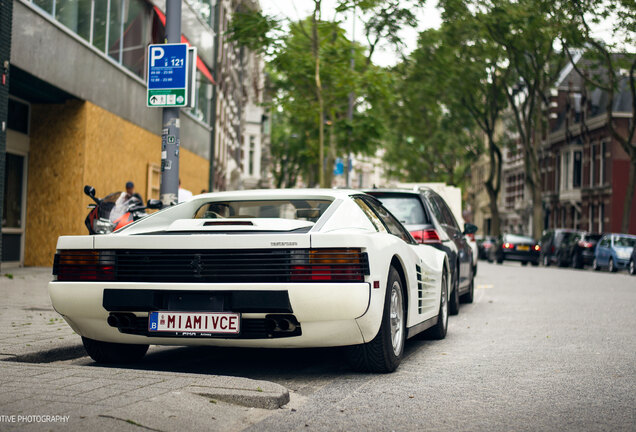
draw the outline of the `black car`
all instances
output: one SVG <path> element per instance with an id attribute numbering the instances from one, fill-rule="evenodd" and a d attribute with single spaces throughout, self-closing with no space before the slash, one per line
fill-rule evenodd
<path id="1" fill-rule="evenodd" d="M 595 255 L 595 251 L 596 245 L 602 236 L 602 234 L 585 232 L 580 232 L 575 235 L 570 237 L 568 241 L 562 242 L 560 249 L 562 249 L 561 254 L 564 258 L 561 259 L 562 262 L 567 261 L 575 268 L 584 268 L 585 265 L 592 265 Z"/>
<path id="2" fill-rule="evenodd" d="M 485 236 L 476 240 L 478 248 L 478 258 L 481 259 L 487 260 L 490 253 L 491 248 L 495 246 L 497 238 L 493 236 Z"/>
<path id="3" fill-rule="evenodd" d="M 541 246 L 531 237 L 518 234 L 504 234 L 499 237 L 495 246 L 491 249 L 489 261 L 495 261 L 500 264 L 507 260 L 510 261 L 520 261 L 524 266 L 530 263 L 534 266 L 539 266 Z"/>
<path id="4" fill-rule="evenodd" d="M 561 247 L 563 243 L 567 244 L 571 238 L 579 234 L 579 231 L 572 229 L 551 229 L 544 231 L 540 241 L 541 253 L 541 261 L 545 267 L 555 263 L 559 266 L 568 266 L 570 263 L 570 256 L 566 254 L 564 248 Z"/>
<path id="5" fill-rule="evenodd" d="M 431 189 L 423 187 L 416 191 L 400 190 L 385 190 L 377 189 L 364 191 L 369 194 L 376 197 L 408 230 L 418 243 L 429 244 L 445 252 L 451 267 L 453 289 L 449 299 L 449 312 L 456 315 L 459 311 L 460 296 L 462 302 L 472 303 L 474 292 L 474 282 L 473 261 L 472 250 L 464 235 L 474 233 L 478 228 L 474 225 L 466 223 L 464 230 L 460 228 L 452 212 L 444 199 Z"/>

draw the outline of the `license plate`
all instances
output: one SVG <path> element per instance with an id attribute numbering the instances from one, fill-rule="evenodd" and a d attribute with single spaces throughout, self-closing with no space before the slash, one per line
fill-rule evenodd
<path id="1" fill-rule="evenodd" d="M 183 335 L 196 334 L 239 334 L 240 330 L 240 313 L 216 312 L 203 312 L 199 313 L 183 312 L 160 312 L 150 312 L 149 317 L 149 332 L 178 332 Z"/>
<path id="2" fill-rule="evenodd" d="M 517 248 L 517 250 L 524 251 L 529 251 L 530 249 L 531 248 L 527 245 L 518 245 Z"/>

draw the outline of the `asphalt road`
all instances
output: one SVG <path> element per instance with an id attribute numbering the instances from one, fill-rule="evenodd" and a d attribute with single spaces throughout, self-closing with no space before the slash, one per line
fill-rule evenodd
<path id="1" fill-rule="evenodd" d="M 262 415 L 243 424 L 249 431 L 394 431 L 426 430 L 447 431 L 636 431 L 636 278 L 623 273 L 613 274 L 569 269 L 522 267 L 517 263 L 491 264 L 481 261 L 476 282 L 475 303 L 462 306 L 459 316 L 450 317 L 448 336 L 444 341 L 409 340 L 405 359 L 397 372 L 385 375 L 361 374 L 350 371 L 338 349 L 310 350 L 266 350 L 191 348 L 153 348 L 139 369 L 238 376 L 273 381 L 290 389 L 292 402 L 263 419 Z M 93 364 L 87 357 L 67 362 L 89 367 Z"/>

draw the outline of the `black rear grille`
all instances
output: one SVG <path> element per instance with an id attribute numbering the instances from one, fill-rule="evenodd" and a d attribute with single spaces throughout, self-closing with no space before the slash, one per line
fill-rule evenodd
<path id="1" fill-rule="evenodd" d="M 341 282 L 364 281 L 364 276 L 370 274 L 367 254 L 358 249 L 342 249 L 270 249 L 230 250 L 115 250 L 99 251 L 99 262 L 108 267 L 108 279 L 101 279 L 101 267 L 94 262 L 90 262 L 89 277 L 80 268 L 83 264 L 74 258 L 78 251 L 60 251 L 55 258 L 53 273 L 58 276 L 58 280 L 107 280 L 121 282 L 174 282 L 179 283 L 256 282 Z M 65 254 L 73 252 L 72 260 L 66 259 Z M 83 279 L 76 278 L 75 274 L 81 274 Z"/>

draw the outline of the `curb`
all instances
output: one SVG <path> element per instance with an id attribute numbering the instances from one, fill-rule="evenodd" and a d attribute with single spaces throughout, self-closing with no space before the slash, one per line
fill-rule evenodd
<path id="1" fill-rule="evenodd" d="M 69 346 L 65 346 L 42 351 L 33 352 L 19 355 L 6 355 L 7 358 L 0 359 L 0 361 L 9 361 L 21 363 L 30 363 L 43 364 L 79 358 L 87 355 L 83 345 L 73 345 Z"/>

